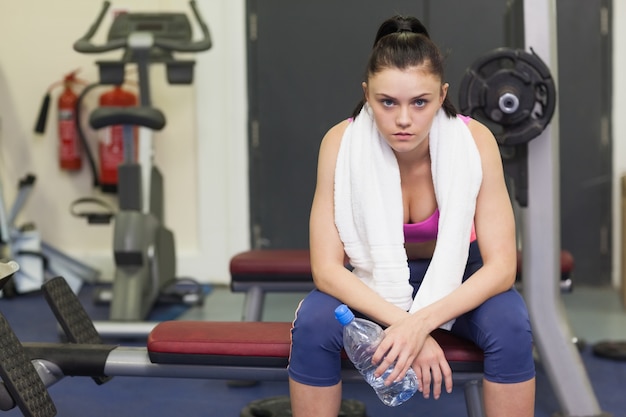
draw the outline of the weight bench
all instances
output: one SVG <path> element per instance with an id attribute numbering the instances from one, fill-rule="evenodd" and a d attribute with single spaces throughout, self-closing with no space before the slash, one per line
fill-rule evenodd
<path id="1" fill-rule="evenodd" d="M 243 321 L 261 321 L 265 292 L 307 292 L 314 288 L 311 270 L 309 249 L 273 249 L 271 250 L 251 250 L 240 253 L 231 258 L 230 265 L 231 282 L 230 287 L 233 292 L 246 292 L 243 315 Z M 571 275 L 574 265 L 573 255 L 564 249 L 561 253 L 561 291 L 571 291 Z M 521 278 L 522 260 L 521 251 L 518 255 L 517 273 L 519 282 Z"/>
<path id="2" fill-rule="evenodd" d="M 0 340 L 5 341 L 0 350 L 0 374 L 5 378 L 7 368 L 24 381 L 24 375 L 37 383 L 40 378 L 44 385 L 37 391 L 37 396 L 42 396 L 44 405 L 27 405 L 24 400 L 32 397 L 32 386 L 21 386 L 17 383 L 0 383 L 0 409 L 7 410 L 18 405 L 26 417 L 55 416 L 55 409 L 45 389 L 66 376 L 91 376 L 99 385 L 106 382 L 113 376 L 124 376 L 216 379 L 231 380 L 287 380 L 287 368 L 290 346 L 290 322 L 237 322 L 169 321 L 158 324 L 149 335 L 147 347 L 132 347 L 103 344 L 92 322 L 77 297 L 61 276 L 46 282 L 42 288 L 46 299 L 70 343 L 20 343 L 4 317 L 0 313 Z M 464 382 L 464 393 L 469 417 L 484 417 L 480 380 L 483 369 L 483 352 L 472 343 L 443 330 L 437 330 L 432 334 L 441 346 L 453 370 L 455 382 Z M 364 380 L 344 355 L 342 376 L 345 382 Z M 21 362 L 15 362 L 14 357 L 24 358 Z"/>
<path id="3" fill-rule="evenodd" d="M 287 368 L 290 349 L 290 336 L 291 322 L 192 322 L 170 321 L 158 324 L 149 336 L 147 349 L 151 362 L 166 365 L 203 365 L 223 370 L 223 379 L 260 380 L 287 380 Z M 464 382 L 464 394 L 469 417 L 484 417 L 481 383 L 483 368 L 483 352 L 471 342 L 453 335 L 447 331 L 439 329 L 432 334 L 442 348 L 453 372 L 455 383 Z M 344 353 L 342 357 L 342 381 L 347 382 L 365 382 Z"/>

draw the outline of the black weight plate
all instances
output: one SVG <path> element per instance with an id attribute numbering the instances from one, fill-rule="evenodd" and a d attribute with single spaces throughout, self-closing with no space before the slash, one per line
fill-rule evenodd
<path id="1" fill-rule="evenodd" d="M 290 398 L 287 396 L 277 396 L 253 401 L 246 406 L 240 413 L 240 417 L 292 417 Z M 365 404 L 355 400 L 347 399 L 342 401 L 340 411 L 338 417 L 366 417 Z"/>
<path id="2" fill-rule="evenodd" d="M 626 341 L 602 341 L 593 345 L 593 353 L 597 356 L 620 361 L 626 361 Z"/>
<path id="3" fill-rule="evenodd" d="M 556 106 L 556 89 L 548 68 L 536 54 L 517 49 L 505 48 L 498 48 L 481 57 L 466 71 L 460 85 L 459 94 L 460 112 L 481 121 L 490 128 L 501 145 L 516 145 L 526 143 L 540 134 L 550 122 Z M 502 109 L 498 100 L 506 95 L 515 97 L 517 104 L 515 109 Z"/>

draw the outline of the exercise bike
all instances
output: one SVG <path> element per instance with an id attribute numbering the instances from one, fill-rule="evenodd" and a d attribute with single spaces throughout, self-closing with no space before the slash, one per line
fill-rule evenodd
<path id="1" fill-rule="evenodd" d="M 74 49 L 81 53 L 101 53 L 122 49 L 124 55 L 118 60 L 98 61 L 100 85 L 121 85 L 124 81 L 125 68 L 129 64 L 135 64 L 138 78 L 139 107 L 99 107 L 90 114 L 89 123 L 95 130 L 115 125 L 122 125 L 127 133 L 138 127 L 138 138 L 136 144 L 132 134 L 124 135 L 124 162 L 118 166 L 118 196 L 119 208 L 116 213 L 84 213 L 89 223 L 105 223 L 114 220 L 113 252 L 115 265 L 109 319 L 113 321 L 144 321 L 164 288 L 176 279 L 176 259 L 174 234 L 164 225 L 163 177 L 153 160 L 152 132 L 163 129 L 166 122 L 164 114 L 152 105 L 150 90 L 149 65 L 156 63 L 165 64 L 168 84 L 188 84 L 192 83 L 194 60 L 175 59 L 173 52 L 195 53 L 210 49 L 212 45 L 209 31 L 193 0 L 189 3 L 202 34 L 202 39 L 193 42 L 191 24 L 185 13 L 125 13 L 117 15 L 111 24 L 106 42 L 96 45 L 91 40 L 100 27 L 110 4 L 106 0 L 99 14 L 87 33 L 74 44 Z"/>

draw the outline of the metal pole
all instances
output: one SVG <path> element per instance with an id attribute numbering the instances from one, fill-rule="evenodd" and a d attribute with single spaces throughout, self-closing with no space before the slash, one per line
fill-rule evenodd
<path id="1" fill-rule="evenodd" d="M 529 192 L 528 205 L 523 211 L 523 244 L 524 296 L 528 305 L 537 350 L 560 405 L 563 416 L 601 416 L 601 411 L 579 354 L 572 340 L 572 335 L 560 295 L 559 285 L 560 223 L 559 184 L 559 121 L 558 107 L 551 122 L 542 134 L 528 143 L 528 172 Z M 548 65 L 554 79 L 558 80 L 556 20 L 556 0 L 524 0 L 524 23 L 526 48 L 532 48 Z"/>
<path id="2" fill-rule="evenodd" d="M 0 179 L 0 249 L 2 248 L 2 245 L 9 245 L 11 237 L 10 235 L 9 224 L 6 210 L 6 206 L 4 200 L 3 190 L 1 178 Z M 3 255 L 1 249 L 0 251 L 0 259 Z"/>

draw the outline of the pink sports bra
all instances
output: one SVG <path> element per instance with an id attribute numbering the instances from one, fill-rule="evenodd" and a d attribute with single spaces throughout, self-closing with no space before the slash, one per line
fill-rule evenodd
<path id="1" fill-rule="evenodd" d="M 438 225 L 440 213 L 437 208 L 430 217 L 420 222 L 416 223 L 404 224 L 404 235 L 406 243 L 418 243 L 436 240 L 438 233 Z M 457 116 L 467 124 L 468 124 L 471 118 L 466 116 L 459 115 Z M 472 229 L 470 241 L 476 240 L 476 236 L 474 226 Z"/>
<path id="2" fill-rule="evenodd" d="M 420 222 L 416 223 L 404 224 L 404 232 L 405 242 L 410 243 L 417 243 L 435 240 L 437 237 L 438 231 L 439 211 L 437 208 L 430 217 Z"/>
<path id="3" fill-rule="evenodd" d="M 418 243 L 436 240 L 438 233 L 438 225 L 440 214 L 439 210 L 437 208 L 430 217 L 418 223 L 410 223 L 403 226 L 405 241 L 407 243 Z M 472 224 L 472 229 L 470 239 L 470 243 L 477 239 L 474 226 Z"/>

